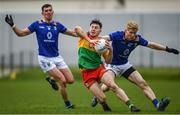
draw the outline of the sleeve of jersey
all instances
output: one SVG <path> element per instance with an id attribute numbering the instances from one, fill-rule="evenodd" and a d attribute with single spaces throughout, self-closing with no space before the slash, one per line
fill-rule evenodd
<path id="1" fill-rule="evenodd" d="M 63 33 L 67 31 L 67 29 L 63 24 L 59 23 L 57 23 L 57 25 L 59 29 L 60 33 Z"/>
<path id="2" fill-rule="evenodd" d="M 38 22 L 35 22 L 31 24 L 28 28 L 32 33 L 36 30 L 36 26 Z"/>
<path id="3" fill-rule="evenodd" d="M 117 32 L 110 33 L 109 36 L 111 41 L 112 41 L 116 39 L 120 36 L 120 34 L 117 30 Z"/>
<path id="4" fill-rule="evenodd" d="M 139 44 L 143 46 L 147 46 L 148 45 L 148 41 L 140 36 L 139 37 Z"/>

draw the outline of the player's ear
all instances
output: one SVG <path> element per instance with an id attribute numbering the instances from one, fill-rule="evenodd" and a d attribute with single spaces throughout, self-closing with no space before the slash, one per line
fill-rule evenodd
<path id="1" fill-rule="evenodd" d="M 127 29 L 125 29 L 124 31 L 126 34 L 127 30 Z"/>

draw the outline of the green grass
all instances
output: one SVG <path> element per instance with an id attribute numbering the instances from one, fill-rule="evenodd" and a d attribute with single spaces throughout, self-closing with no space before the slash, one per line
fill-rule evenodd
<path id="1" fill-rule="evenodd" d="M 102 109 L 100 105 L 94 108 L 93 109 L 90 105 L 92 95 L 84 86 L 82 82 L 80 71 L 74 67 L 75 68 L 71 68 L 75 77 L 76 81 L 73 85 L 68 85 L 68 90 L 69 96 L 72 102 L 76 105 L 76 109 L 71 109 L 69 110 L 64 108 L 64 104 L 59 93 L 51 89 L 50 85 L 44 80 L 45 76 L 39 68 L 24 71 L 17 74 L 17 80 L 11 80 L 7 77 L 0 79 L 0 114 L 9 113 L 13 113 L 20 114 L 18 113 L 29 114 L 27 113 L 36 114 L 34 113 L 41 114 L 100 114 L 106 114 Z M 154 69 L 144 68 L 140 68 L 138 69 L 150 85 L 156 94 L 159 99 L 164 96 L 168 96 L 171 98 L 171 102 L 166 111 L 164 112 L 157 112 L 150 101 L 145 97 L 141 90 L 134 85 L 123 78 L 116 79 L 116 81 L 126 92 L 132 101 L 142 110 L 139 114 L 159 114 L 163 113 L 170 114 L 176 114 L 180 113 L 180 93 L 178 89 L 180 86 L 180 68 L 158 68 Z M 111 92 L 106 92 L 107 100 L 113 111 L 109 114 L 129 114 L 131 113 L 125 104 L 118 100 L 118 98 Z"/>

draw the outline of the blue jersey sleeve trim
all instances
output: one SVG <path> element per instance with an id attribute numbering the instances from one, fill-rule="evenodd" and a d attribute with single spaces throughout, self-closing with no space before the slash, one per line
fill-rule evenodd
<path id="1" fill-rule="evenodd" d="M 109 35 L 111 42 L 113 38 L 112 34 L 109 34 Z"/>
<path id="2" fill-rule="evenodd" d="M 63 33 L 67 31 L 67 28 L 62 28 L 64 29 L 60 31 Z"/>
<path id="3" fill-rule="evenodd" d="M 147 46 L 148 45 L 148 41 L 140 36 L 141 35 L 138 35 L 139 39 L 139 44 L 143 46 Z"/>
<path id="4" fill-rule="evenodd" d="M 36 27 L 38 21 L 34 22 L 27 28 L 31 31 L 30 32 L 34 33 L 33 32 L 35 31 Z"/>
<path id="5" fill-rule="evenodd" d="M 121 31 L 117 31 L 109 34 L 110 38 L 111 41 L 116 40 L 122 39 L 124 34 L 123 31 L 119 32 Z"/>
<path id="6" fill-rule="evenodd" d="M 59 32 L 62 33 L 66 32 L 67 30 L 67 29 L 64 25 L 59 22 L 56 22 L 58 29 L 59 27 Z"/>

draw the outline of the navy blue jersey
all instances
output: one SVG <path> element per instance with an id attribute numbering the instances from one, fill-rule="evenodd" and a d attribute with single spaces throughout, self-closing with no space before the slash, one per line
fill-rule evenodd
<path id="1" fill-rule="evenodd" d="M 139 35 L 137 35 L 137 39 L 132 41 L 128 41 L 124 39 L 124 35 L 125 35 L 124 31 L 116 31 L 118 32 L 114 32 L 109 34 L 110 38 L 110 39 L 112 42 L 113 51 L 113 55 L 112 64 L 115 65 L 120 65 L 124 64 L 128 62 L 128 58 L 131 52 L 139 45 L 146 46 L 148 45 L 148 41 L 143 38 Z"/>
<path id="2" fill-rule="evenodd" d="M 55 57 L 59 55 L 58 48 L 58 39 L 59 33 L 63 33 L 68 29 L 60 23 L 58 22 L 51 22 L 49 23 L 41 21 L 37 21 L 33 23 L 27 28 L 33 33 L 33 32 L 37 32 L 36 33 L 38 44 L 38 51 L 39 55 L 45 56 L 48 57 Z"/>

